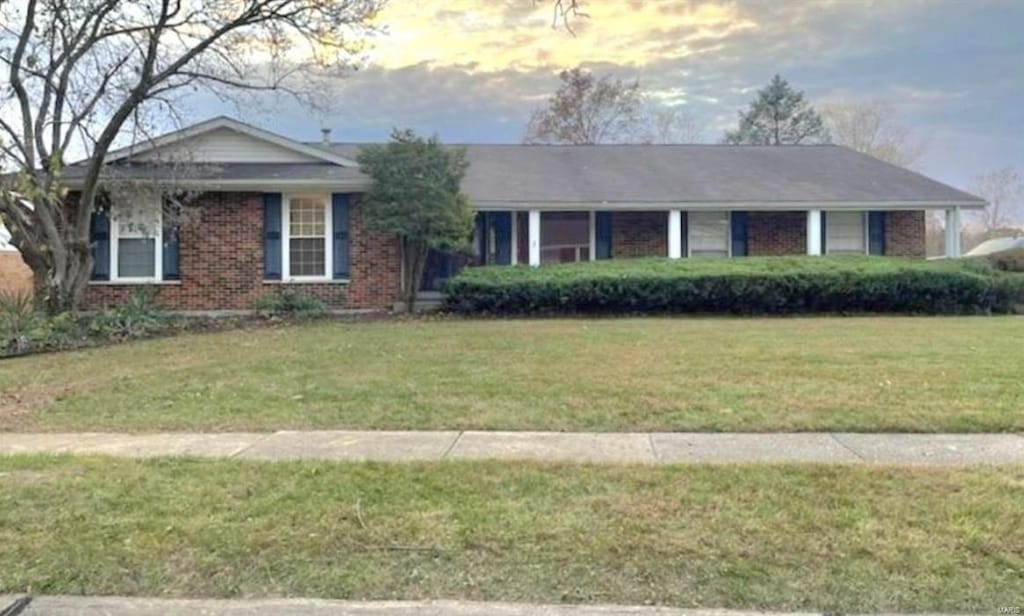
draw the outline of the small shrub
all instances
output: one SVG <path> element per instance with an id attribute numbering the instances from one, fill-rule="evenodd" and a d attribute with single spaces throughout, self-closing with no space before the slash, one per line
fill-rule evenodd
<path id="1" fill-rule="evenodd" d="M 649 259 L 546 266 L 539 268 L 517 267 L 467 268 L 446 285 L 446 309 L 463 313 L 711 313 L 762 314 L 887 312 L 892 313 L 965 314 L 1018 311 L 1024 304 L 1024 276 L 998 271 L 988 264 L 959 261 L 926 262 L 917 260 L 875 257 L 778 257 L 719 260 L 685 260 Z"/>
<path id="2" fill-rule="evenodd" d="M 31 293 L 11 291 L 2 291 L 0 295 L 0 331 L 5 335 L 24 332 L 31 324 L 36 315 L 35 305 Z"/>
<path id="3" fill-rule="evenodd" d="M 147 336 L 167 328 L 171 322 L 170 316 L 155 308 L 152 303 L 152 292 L 148 289 L 140 288 L 133 293 L 124 304 L 114 309 L 94 314 L 87 318 L 85 325 L 92 336 L 127 339 Z"/>
<path id="4" fill-rule="evenodd" d="M 286 316 L 304 318 L 312 318 L 321 316 L 326 313 L 326 308 L 322 301 L 311 295 L 294 289 L 286 288 L 276 293 L 262 296 L 256 301 L 255 310 L 259 313 L 266 316 Z"/>

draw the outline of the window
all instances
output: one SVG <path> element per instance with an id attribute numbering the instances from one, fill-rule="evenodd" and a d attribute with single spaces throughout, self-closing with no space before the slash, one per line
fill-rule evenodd
<path id="1" fill-rule="evenodd" d="M 137 281 L 160 280 L 162 276 L 161 252 L 162 246 L 162 218 L 159 206 L 133 205 L 114 208 L 113 216 L 111 249 L 112 279 L 116 280 Z"/>
<path id="2" fill-rule="evenodd" d="M 831 211 L 825 213 L 825 225 L 826 229 L 825 246 L 827 254 L 865 254 L 867 250 L 865 216 L 865 212 L 837 212 Z"/>
<path id="3" fill-rule="evenodd" d="M 329 278 L 328 265 L 330 261 L 330 243 L 328 239 L 328 230 L 330 226 L 330 216 L 326 197 L 294 196 L 287 200 L 286 230 L 287 246 L 285 253 L 288 261 L 285 270 L 290 278 Z"/>
<path id="4" fill-rule="evenodd" d="M 729 212 L 711 212 L 689 211 L 688 216 L 688 244 L 690 257 L 729 257 Z"/>

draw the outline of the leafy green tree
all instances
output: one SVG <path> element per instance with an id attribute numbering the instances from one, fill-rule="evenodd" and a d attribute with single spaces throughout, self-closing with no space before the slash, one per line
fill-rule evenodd
<path id="1" fill-rule="evenodd" d="M 365 226 L 371 230 L 396 234 L 400 237 L 403 268 L 402 297 L 409 311 L 414 310 L 416 297 L 429 249 L 455 250 L 467 247 L 473 228 L 474 214 L 467 196 L 460 191 L 460 184 L 468 167 L 464 148 L 449 148 L 442 145 L 436 136 L 426 139 L 419 137 L 411 130 L 394 129 L 388 144 L 363 146 L 358 156 L 360 168 L 372 178 L 373 183 L 363 200 Z"/>
<path id="2" fill-rule="evenodd" d="M 730 144 L 767 145 L 792 145 L 804 143 L 830 143 L 830 136 L 821 117 L 805 99 L 802 91 L 795 90 L 780 75 L 775 75 L 767 87 L 760 90 L 747 111 L 739 113 L 739 126 L 737 130 L 727 132 L 723 141 Z"/>

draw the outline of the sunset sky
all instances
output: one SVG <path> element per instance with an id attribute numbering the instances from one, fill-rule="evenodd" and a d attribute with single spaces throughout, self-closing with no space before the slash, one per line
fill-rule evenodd
<path id="1" fill-rule="evenodd" d="M 816 103 L 839 101 L 878 101 L 891 105 L 901 122 L 928 144 L 921 170 L 955 185 L 967 188 L 974 173 L 1006 166 L 1024 167 L 1024 2 L 987 0 L 774 0 L 690 2 L 683 0 L 591 0 L 585 4 L 590 17 L 574 21 L 575 36 L 551 26 L 550 2 L 541 0 L 393 0 L 378 19 L 384 31 L 374 42 L 363 69 L 336 84 L 333 109 L 319 117 L 285 100 L 266 112 L 245 115 L 241 118 L 300 139 L 317 139 L 321 123 L 332 128 L 336 140 L 364 141 L 385 139 L 392 126 L 411 127 L 450 142 L 519 142 L 529 113 L 557 87 L 557 71 L 579 65 L 599 73 L 639 79 L 644 88 L 667 103 L 682 105 L 705 126 L 705 141 L 718 141 L 756 91 L 778 71 Z M 194 102 L 197 117 L 238 111 L 222 103 L 200 99 Z"/>

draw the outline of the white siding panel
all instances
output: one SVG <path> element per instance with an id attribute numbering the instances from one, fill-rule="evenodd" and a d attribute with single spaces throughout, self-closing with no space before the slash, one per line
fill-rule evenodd
<path id="1" fill-rule="evenodd" d="M 245 163 L 289 163 L 318 162 L 315 158 L 251 136 L 226 128 L 221 128 L 204 134 L 145 152 L 135 157 L 136 160 L 170 160 L 196 162 L 226 163 L 230 162 Z"/>

